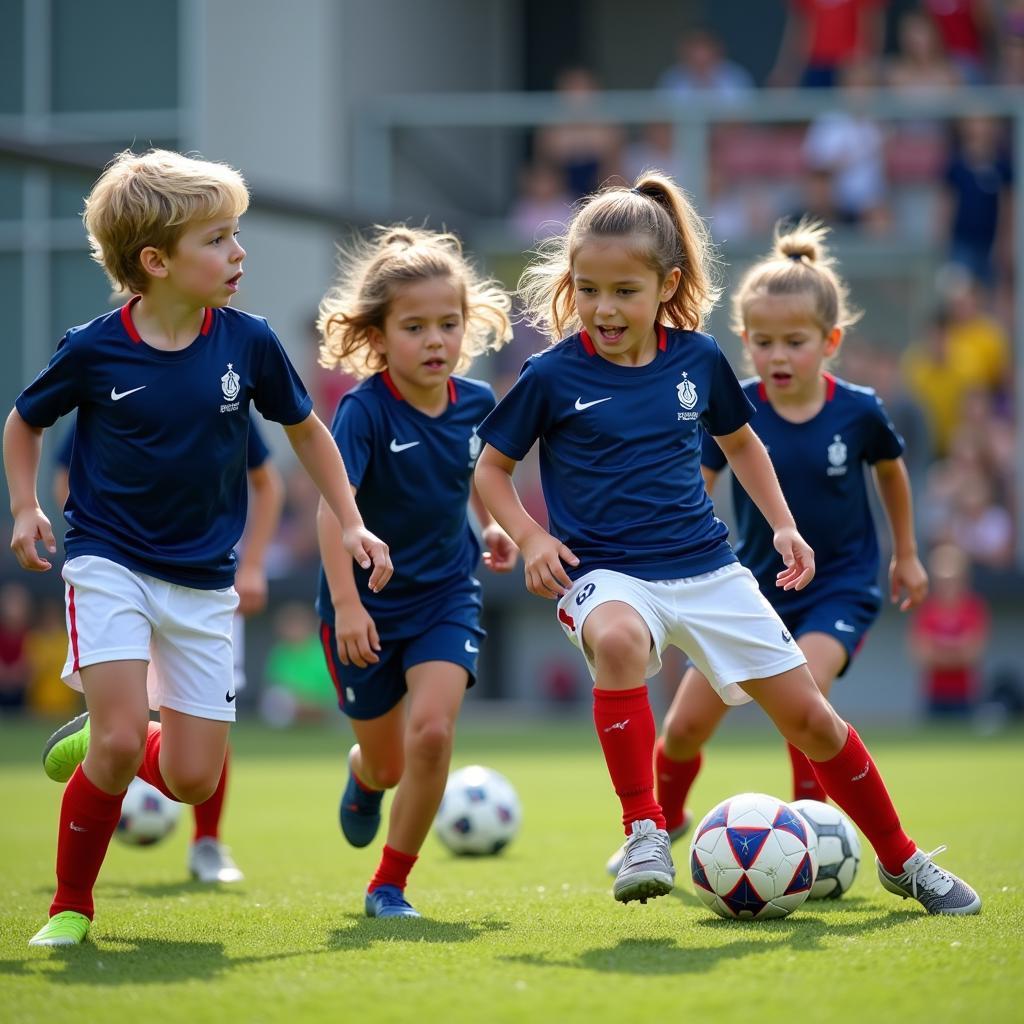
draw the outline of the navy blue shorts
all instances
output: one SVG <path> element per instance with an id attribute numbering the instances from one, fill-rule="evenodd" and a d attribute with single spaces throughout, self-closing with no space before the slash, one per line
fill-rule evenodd
<path id="1" fill-rule="evenodd" d="M 880 611 L 880 603 L 873 598 L 849 594 L 826 594 L 818 602 L 790 612 L 779 611 L 780 617 L 796 640 L 813 631 L 834 637 L 847 651 L 847 660 L 839 674 L 840 678 L 845 674 Z"/>
<path id="2" fill-rule="evenodd" d="M 327 663 L 338 697 L 339 708 L 351 719 L 371 720 L 382 716 L 398 704 L 407 692 L 405 673 L 415 665 L 431 661 L 449 662 L 465 668 L 468 674 L 467 689 L 475 684 L 479 651 L 485 635 L 474 609 L 474 615 L 458 616 L 459 621 L 441 621 L 416 636 L 389 640 L 382 637 L 378 663 L 361 668 L 352 664 L 344 665 L 339 661 L 335 628 L 321 620 L 320 636 Z"/>

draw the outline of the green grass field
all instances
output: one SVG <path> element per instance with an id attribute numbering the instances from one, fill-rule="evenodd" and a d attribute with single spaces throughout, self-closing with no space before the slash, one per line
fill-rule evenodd
<path id="1" fill-rule="evenodd" d="M 174 835 L 158 847 L 136 851 L 114 843 L 97 887 L 97 920 L 86 946 L 62 951 L 29 950 L 25 941 L 43 922 L 52 890 L 53 843 L 60 788 L 44 777 L 37 758 L 46 728 L 10 725 L 0 730 L 0 796 L 4 810 L 0 950 L 0 1022 L 113 1020 L 299 1022 L 324 1020 L 490 1022 L 544 1020 L 602 1022 L 653 1016 L 727 1024 L 760 1020 L 922 1022 L 1019 1020 L 1024 994 L 1024 905 L 1020 853 L 1024 846 L 1024 738 L 1019 731 L 983 739 L 969 733 L 937 731 L 898 735 L 864 728 L 910 831 L 926 848 L 949 843 L 941 862 L 971 880 L 986 901 L 980 918 L 936 918 L 880 889 L 869 854 L 849 895 L 837 903 L 810 902 L 785 921 L 745 923 L 718 920 L 696 901 L 687 876 L 685 847 L 676 856 L 680 879 L 675 894 L 643 906 L 615 904 L 602 865 L 618 841 L 618 812 L 589 724 L 463 723 L 454 764 L 485 763 L 509 775 L 522 797 L 526 822 L 516 842 L 500 858 L 454 859 L 431 836 L 407 890 L 423 921 L 370 921 L 362 914 L 362 895 L 380 846 L 354 851 L 342 840 L 335 820 L 347 729 L 273 734 L 252 726 L 238 727 L 226 835 L 247 881 L 216 891 L 187 881 L 184 868 L 187 815 Z M 759 731 L 729 730 L 712 745 L 691 806 L 699 813 L 733 792 L 756 789 L 788 796 L 788 762 L 777 739 Z"/>

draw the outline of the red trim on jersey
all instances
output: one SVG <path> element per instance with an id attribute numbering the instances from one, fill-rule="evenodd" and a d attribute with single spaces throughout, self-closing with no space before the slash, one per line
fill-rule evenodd
<path id="1" fill-rule="evenodd" d="M 340 704 L 344 704 L 342 687 L 336 671 L 331 641 L 332 637 L 332 631 L 330 626 L 326 623 L 321 623 L 320 637 L 322 648 L 324 652 L 326 663 Z"/>
<path id="2" fill-rule="evenodd" d="M 71 645 L 73 657 L 72 671 L 79 672 L 79 653 L 78 634 L 75 601 L 74 587 L 69 584 L 68 591 L 68 606 L 69 638 Z"/>
<path id="3" fill-rule="evenodd" d="M 207 307 L 204 311 L 204 317 L 200 331 L 200 335 L 204 336 L 208 335 L 212 325 L 213 315 L 213 308 Z"/>
<path id="4" fill-rule="evenodd" d="M 665 351 L 667 347 L 667 331 L 664 325 L 657 323 L 656 328 L 658 339 L 658 350 Z"/>
<path id="5" fill-rule="evenodd" d="M 579 336 L 585 351 L 590 357 L 596 354 L 596 349 L 586 330 L 581 330 Z"/>
<path id="6" fill-rule="evenodd" d="M 576 629 L 573 618 L 566 613 L 564 609 L 558 608 L 558 617 L 559 621 L 564 623 L 573 633 Z"/>
<path id="7" fill-rule="evenodd" d="M 131 308 L 141 299 L 141 295 L 134 295 L 121 308 L 120 315 L 123 326 L 130 339 L 135 343 L 139 343 L 143 340 L 135 327 L 132 319 Z"/>
<path id="8" fill-rule="evenodd" d="M 388 370 L 384 370 L 381 375 L 384 382 L 390 392 L 395 399 L 399 401 L 404 401 L 403 397 L 393 381 Z"/>
<path id="9" fill-rule="evenodd" d="M 768 397 L 766 387 L 763 381 L 759 381 L 757 390 L 758 392 L 758 396 L 761 401 L 768 402 Z"/>
<path id="10" fill-rule="evenodd" d="M 449 401 L 454 404 L 458 401 L 456 387 L 454 380 L 450 376 L 447 383 L 448 385 L 448 389 Z"/>
<path id="11" fill-rule="evenodd" d="M 836 378 L 829 373 L 825 372 L 823 376 L 826 382 L 826 402 L 831 401 L 834 397 L 836 389 Z"/>

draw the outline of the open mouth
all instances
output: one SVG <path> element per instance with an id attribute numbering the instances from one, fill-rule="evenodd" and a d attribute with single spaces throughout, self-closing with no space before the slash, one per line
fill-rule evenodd
<path id="1" fill-rule="evenodd" d="M 786 373 L 776 372 L 771 374 L 771 380 L 774 385 L 780 387 L 787 387 L 793 380 L 792 374 Z"/>
<path id="2" fill-rule="evenodd" d="M 443 370 L 446 366 L 446 362 L 441 359 L 432 359 L 424 362 L 423 365 L 428 369 L 434 371 Z"/>
<path id="3" fill-rule="evenodd" d="M 239 283 L 243 275 L 243 272 L 239 272 L 227 281 L 227 285 L 231 290 L 235 291 L 238 289 Z"/>
<path id="4" fill-rule="evenodd" d="M 597 329 L 602 339 L 607 342 L 615 342 L 621 339 L 625 332 L 626 328 L 619 326 L 612 327 L 610 326 L 598 326 Z"/>

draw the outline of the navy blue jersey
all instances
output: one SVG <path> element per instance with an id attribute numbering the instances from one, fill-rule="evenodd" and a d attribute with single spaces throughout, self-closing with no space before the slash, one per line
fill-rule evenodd
<path id="1" fill-rule="evenodd" d="M 405 402 L 386 371 L 364 380 L 341 398 L 331 429 L 343 457 L 349 478 L 356 491 L 356 501 L 367 527 L 388 543 L 395 571 L 384 593 L 375 594 L 368 589 L 369 571 L 353 565 L 360 600 L 381 633 L 391 637 L 412 636 L 437 620 L 450 596 L 462 591 L 476 592 L 480 586 L 473 577 L 481 549 L 466 514 L 472 475 L 482 445 L 476 430 L 495 404 L 493 390 L 483 382 L 457 377 L 449 378 L 449 404 L 442 414 L 433 418 Z M 323 621 L 334 625 L 334 612 L 326 577 L 321 568 L 317 609 Z"/>
<path id="2" fill-rule="evenodd" d="M 65 539 L 67 558 L 88 554 L 104 556 L 133 570 L 189 587 L 217 590 L 233 584 L 235 564 L 233 549 L 243 530 L 247 508 L 246 454 L 251 400 L 264 417 L 290 426 L 308 418 L 313 404 L 275 334 L 264 319 L 227 308 L 206 311 L 200 334 L 188 348 L 172 351 L 157 350 L 142 341 L 131 320 L 131 303 L 66 333 L 49 364 L 20 395 L 15 406 L 26 423 L 43 429 L 78 408 L 69 480 L 70 496 L 63 512 L 69 526 Z"/>
<path id="3" fill-rule="evenodd" d="M 731 434 L 747 422 L 753 410 L 716 341 L 706 334 L 660 327 L 656 357 L 644 367 L 627 367 L 603 359 L 583 331 L 528 359 L 515 385 L 479 429 L 480 437 L 512 460 L 522 460 L 539 437 L 541 474 L 551 533 L 576 553 L 581 565 L 568 571 L 572 578 L 601 567 L 649 580 L 680 578 L 707 572 L 735 561 L 724 524 L 716 518 L 700 474 L 701 427 L 715 435 Z"/>
<path id="4" fill-rule="evenodd" d="M 774 585 L 783 563 L 773 545 L 771 528 L 734 476 L 732 485 L 739 538 L 736 553 L 756 578 L 765 596 L 781 613 L 840 591 L 869 594 L 878 601 L 879 546 L 869 506 L 865 466 L 902 456 L 903 443 L 875 392 L 826 375 L 826 400 L 820 412 L 808 422 L 790 423 L 775 412 L 759 379 L 744 381 L 743 388 L 756 410 L 751 426 L 767 447 L 784 493 L 800 532 L 815 552 L 816 576 L 811 585 L 801 591 L 783 591 Z M 716 471 L 723 469 L 727 460 L 713 438 L 704 438 L 703 464 Z"/>

